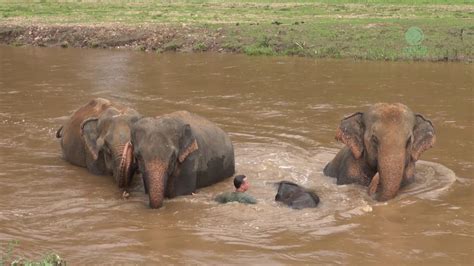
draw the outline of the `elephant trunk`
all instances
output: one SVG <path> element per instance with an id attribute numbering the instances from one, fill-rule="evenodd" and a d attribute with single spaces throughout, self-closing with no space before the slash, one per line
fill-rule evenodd
<path id="1" fill-rule="evenodd" d="M 163 204 L 165 194 L 165 190 L 167 182 L 167 165 L 164 163 L 155 161 L 147 164 L 144 182 L 147 182 L 146 186 L 148 187 L 149 197 L 149 204 L 151 208 L 160 208 Z"/>
<path id="2" fill-rule="evenodd" d="M 120 157 L 120 161 L 117 172 L 114 175 L 119 187 L 121 188 L 126 187 L 128 186 L 132 177 L 134 173 L 134 167 L 132 166 L 133 162 L 133 147 L 130 142 L 127 142 L 124 146 L 122 150 L 122 153 Z"/>
<path id="3" fill-rule="evenodd" d="M 405 151 L 398 151 L 391 149 L 388 154 L 384 154 L 384 152 L 379 152 L 378 169 L 378 173 L 380 181 L 379 187 L 381 190 L 378 196 L 377 201 L 386 201 L 391 199 L 395 197 L 399 191 L 402 179 L 404 174 L 405 164 Z"/>

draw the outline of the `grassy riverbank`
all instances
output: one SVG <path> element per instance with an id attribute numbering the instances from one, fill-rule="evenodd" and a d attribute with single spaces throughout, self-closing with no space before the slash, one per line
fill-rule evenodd
<path id="1" fill-rule="evenodd" d="M 133 49 L 152 51 L 198 51 L 241 52 L 251 55 L 293 55 L 313 57 L 350 58 L 382 60 L 449 60 L 474 61 L 474 0 L 381 0 L 271 1 L 256 0 L 252 1 L 170 1 L 39 1 L 21 2 L 0 0 L 0 42 L 12 45 L 27 45 L 75 47 L 127 47 Z M 416 27 L 419 38 L 415 41 L 405 34 L 410 27 Z"/>

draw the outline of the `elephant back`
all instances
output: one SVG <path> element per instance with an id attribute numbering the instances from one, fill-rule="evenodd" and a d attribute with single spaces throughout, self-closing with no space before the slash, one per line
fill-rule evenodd
<path id="1" fill-rule="evenodd" d="M 105 110 L 114 105 L 108 99 L 98 98 L 93 100 L 73 112 L 73 113 L 63 127 L 62 131 L 61 144 L 64 158 L 71 163 L 79 166 L 86 167 L 85 146 L 80 130 L 82 122 L 89 118 L 98 116 L 104 112 Z"/>
<path id="2" fill-rule="evenodd" d="M 228 134 L 214 123 L 196 114 L 185 111 L 174 112 L 173 115 L 174 116 L 190 126 L 198 144 L 199 149 L 195 158 L 197 162 L 195 166 L 197 175 L 197 187 L 204 187 L 215 183 L 233 175 L 235 171 L 235 166 L 234 151 L 232 143 Z"/>

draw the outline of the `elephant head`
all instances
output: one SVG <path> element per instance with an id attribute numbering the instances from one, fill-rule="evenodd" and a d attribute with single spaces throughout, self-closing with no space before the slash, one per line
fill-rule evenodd
<path id="1" fill-rule="evenodd" d="M 86 149 L 86 157 L 89 164 L 100 165 L 100 171 L 113 175 L 119 187 L 124 187 L 128 185 L 134 172 L 134 167 L 130 141 L 131 136 L 130 129 L 131 124 L 139 119 L 140 115 L 135 110 L 128 108 L 122 110 L 112 107 L 110 107 L 97 117 L 91 117 L 82 122 L 81 127 L 81 135 L 84 141 Z"/>
<path id="2" fill-rule="evenodd" d="M 133 153 L 136 160 L 144 182 L 145 190 L 149 195 L 149 204 L 151 208 L 161 208 L 164 198 L 169 191 L 168 186 L 172 183 L 170 179 L 177 175 L 179 170 L 178 166 L 183 163 L 190 154 L 198 149 L 197 141 L 189 124 L 177 119 L 170 117 L 165 116 L 156 118 L 145 118 L 141 119 L 133 125 L 131 138 L 132 142 Z"/>
<path id="3" fill-rule="evenodd" d="M 388 200 L 396 196 L 403 181 L 409 181 L 414 178 L 415 168 L 415 163 L 423 152 L 433 146 L 435 141 L 435 133 L 432 123 L 419 114 L 414 114 L 409 108 L 402 104 L 390 104 L 380 103 L 372 106 L 364 113 L 355 113 L 343 119 L 337 132 L 336 139 L 347 145 L 356 160 L 363 160 L 368 168 L 373 169 L 372 173 L 377 174 L 370 185 L 372 191 L 379 189 L 378 200 L 383 201 Z"/>
<path id="4" fill-rule="evenodd" d="M 309 191 L 302 187 L 292 182 L 282 181 L 275 184 L 278 185 L 278 190 L 275 196 L 275 201 L 283 202 L 290 207 L 295 209 L 312 208 L 317 207 L 320 201 L 319 197 L 313 192 Z"/>

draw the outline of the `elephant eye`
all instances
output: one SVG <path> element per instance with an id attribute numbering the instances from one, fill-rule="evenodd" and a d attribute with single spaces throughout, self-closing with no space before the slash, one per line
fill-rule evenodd
<path id="1" fill-rule="evenodd" d="M 372 135 L 371 140 L 373 143 L 377 145 L 379 142 L 378 138 L 374 135 Z"/>
<path id="2" fill-rule="evenodd" d="M 109 152 L 110 150 L 109 145 L 108 147 L 107 143 L 104 143 L 103 147 L 106 152 Z"/>
<path id="3" fill-rule="evenodd" d="M 134 156 L 138 161 L 141 161 L 142 157 L 141 154 L 137 153 L 135 153 Z"/>
<path id="4" fill-rule="evenodd" d="M 408 148 L 412 142 L 412 137 L 411 136 L 407 139 L 406 146 Z"/>

